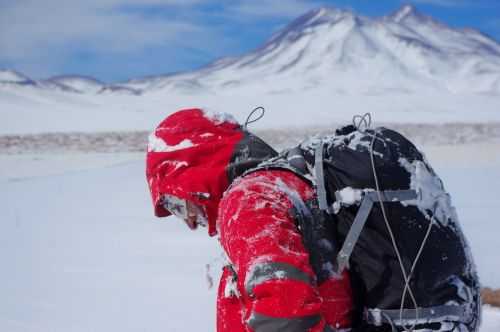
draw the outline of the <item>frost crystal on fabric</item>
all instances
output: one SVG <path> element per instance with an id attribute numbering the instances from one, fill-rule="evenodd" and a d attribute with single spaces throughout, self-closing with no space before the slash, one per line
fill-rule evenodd
<path id="1" fill-rule="evenodd" d="M 355 131 L 346 135 L 328 135 L 324 137 L 315 136 L 305 141 L 300 145 L 302 149 L 307 150 L 311 152 L 314 151 L 318 144 L 325 143 L 328 148 L 344 146 L 349 149 L 355 151 L 366 151 L 370 150 L 371 142 L 371 137 L 365 133 L 357 131 Z M 383 154 L 377 151 L 373 151 L 374 155 L 382 158 Z"/>
<path id="2" fill-rule="evenodd" d="M 399 160 L 400 165 L 406 169 L 411 174 L 410 183 L 410 188 L 416 191 L 419 196 L 416 200 L 405 201 L 405 204 L 417 206 L 422 213 L 428 218 L 430 218 L 429 211 L 443 225 L 447 225 L 450 220 L 454 222 L 458 220 L 455 209 L 451 204 L 450 195 L 446 192 L 440 179 L 435 175 L 433 171 L 429 169 L 423 161 L 416 160 L 411 163 L 407 160 L 401 157 Z"/>
<path id="3" fill-rule="evenodd" d="M 333 210 L 336 215 L 339 212 L 342 206 L 350 206 L 359 203 L 362 199 L 364 193 L 374 190 L 372 189 L 355 189 L 351 187 L 345 187 L 335 193 L 336 200 L 333 204 Z"/>
<path id="4" fill-rule="evenodd" d="M 208 119 L 212 121 L 216 124 L 220 124 L 226 122 L 233 123 L 237 124 L 238 123 L 236 119 L 230 114 L 228 113 L 218 112 L 210 109 L 204 108 L 203 109 L 203 115 Z"/>
<path id="5" fill-rule="evenodd" d="M 240 296 L 237 286 L 236 280 L 231 276 L 227 276 L 225 285 L 224 290 L 224 297 L 227 298 L 235 296 Z"/>
<path id="6" fill-rule="evenodd" d="M 336 194 L 342 203 L 346 205 L 351 205 L 357 203 L 362 200 L 362 195 L 363 191 L 359 190 L 356 190 L 351 187 L 347 187 L 340 190 L 336 193 Z"/>
<path id="7" fill-rule="evenodd" d="M 148 152 L 170 152 L 184 149 L 195 146 L 189 139 L 185 139 L 179 143 L 175 145 L 169 145 L 161 138 L 157 137 L 155 133 L 151 133 L 148 138 Z"/>

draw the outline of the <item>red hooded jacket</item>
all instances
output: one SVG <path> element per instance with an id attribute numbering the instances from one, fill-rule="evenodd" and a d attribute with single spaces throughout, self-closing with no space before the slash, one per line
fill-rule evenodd
<path id="1" fill-rule="evenodd" d="M 147 177 L 156 216 L 166 216 L 170 214 L 161 205 L 162 196 L 167 194 L 190 200 L 203 207 L 207 215 L 210 236 L 219 232 L 221 244 L 231 264 L 224 268 L 219 287 L 217 303 L 217 332 L 315 331 L 330 331 L 334 328 L 349 328 L 352 302 L 349 280 L 347 273 L 318 282 L 293 214 L 294 197 L 305 201 L 314 197 L 314 191 L 310 184 L 293 173 L 285 170 L 262 170 L 242 175 L 245 171 L 256 166 L 259 162 L 276 155 L 273 149 L 229 118 L 197 109 L 178 111 L 166 118 L 150 136 L 147 157 Z"/>

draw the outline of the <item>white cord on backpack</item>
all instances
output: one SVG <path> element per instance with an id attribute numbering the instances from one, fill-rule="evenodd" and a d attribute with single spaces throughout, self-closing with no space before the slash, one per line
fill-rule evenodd
<path id="1" fill-rule="evenodd" d="M 409 288 L 409 282 L 412 276 L 417 263 L 420 257 L 431 230 L 434 223 L 434 218 L 432 218 L 429 223 L 425 236 L 415 258 L 409 274 L 408 277 L 408 281 L 405 282 L 405 286 L 401 300 L 400 307 L 400 320 L 402 320 L 402 312 L 404 304 L 404 301 L 406 297 L 406 292 Z M 416 308 L 417 310 L 417 314 L 416 318 L 418 321 L 418 308 Z M 412 328 L 413 329 L 414 328 L 416 324 L 414 324 Z"/>
<path id="2" fill-rule="evenodd" d="M 389 223 L 381 194 L 374 160 L 373 147 L 375 140 L 377 137 L 377 133 L 375 130 L 373 135 L 365 132 L 365 133 L 373 137 L 370 144 L 370 155 L 372 170 L 376 187 L 376 191 L 379 199 L 379 202 L 384 220 L 390 236 L 392 244 L 396 253 L 405 282 L 404 288 L 400 304 L 400 321 L 402 322 L 403 309 L 407 290 L 415 307 L 416 313 L 415 322 L 409 329 L 404 325 L 401 326 L 406 332 L 413 331 L 419 318 L 418 313 L 418 304 L 410 286 L 410 281 L 417 263 L 420 257 L 433 225 L 434 221 L 434 218 L 431 219 L 428 228 L 418 252 L 414 260 L 409 274 L 407 276 L 399 250 L 396 243 L 395 238 Z"/>

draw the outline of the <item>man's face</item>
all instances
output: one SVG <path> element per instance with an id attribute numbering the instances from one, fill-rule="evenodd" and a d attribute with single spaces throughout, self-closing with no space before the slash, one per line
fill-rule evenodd
<path id="1" fill-rule="evenodd" d="M 197 229 L 198 225 L 205 226 L 207 225 L 207 220 L 203 208 L 198 206 L 192 202 L 188 200 L 181 199 L 174 196 L 166 195 L 163 198 L 163 204 L 166 210 L 180 219 L 182 219 L 191 230 Z"/>

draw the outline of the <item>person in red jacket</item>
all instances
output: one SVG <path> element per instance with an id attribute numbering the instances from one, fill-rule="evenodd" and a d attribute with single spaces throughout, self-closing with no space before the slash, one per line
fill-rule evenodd
<path id="1" fill-rule="evenodd" d="M 271 331 L 306 332 L 332 331 L 351 327 L 352 296 L 347 272 L 337 276 L 333 271 L 328 253 L 334 244 L 325 238 L 312 245 L 300 225 L 308 211 L 305 202 L 315 201 L 314 190 L 310 183 L 287 170 L 254 169 L 259 163 L 276 155 L 272 148 L 228 116 L 206 112 L 200 109 L 188 109 L 176 112 L 161 122 L 149 138 L 146 173 L 156 216 L 164 217 L 172 214 L 185 221 L 189 228 L 194 229 L 201 225 L 207 226 L 210 237 L 217 234 L 230 263 L 224 268 L 218 289 L 217 308 L 217 332 L 267 332 Z"/>

